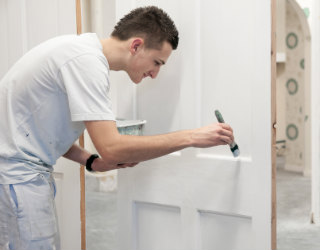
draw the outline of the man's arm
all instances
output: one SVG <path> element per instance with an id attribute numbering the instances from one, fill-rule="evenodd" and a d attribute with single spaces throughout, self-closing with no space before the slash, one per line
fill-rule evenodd
<path id="1" fill-rule="evenodd" d="M 70 148 L 63 156 L 64 157 L 70 160 L 77 162 L 85 167 L 87 159 L 91 156 L 91 153 L 79 146 L 75 144 L 73 144 Z M 102 158 L 98 158 L 93 161 L 92 165 L 92 169 L 96 170 L 97 171 L 104 171 L 122 168 L 135 166 L 137 163 L 130 163 L 118 165 L 110 164 L 103 159 Z"/>
<path id="2" fill-rule="evenodd" d="M 70 148 L 63 156 L 64 157 L 70 160 L 80 163 L 80 164 L 85 166 L 86 164 L 87 159 L 92 155 L 87 151 L 81 147 L 75 144 L 73 144 Z"/>
<path id="3" fill-rule="evenodd" d="M 85 125 L 92 140 L 97 150 L 105 163 L 104 167 L 97 169 L 94 165 L 92 166 L 93 170 L 104 171 L 117 168 L 121 164 L 125 164 L 121 166 L 129 166 L 135 163 L 152 159 L 189 147 L 200 147 L 202 148 L 220 145 L 231 144 L 233 140 L 233 132 L 229 125 L 220 123 L 212 124 L 208 126 L 190 130 L 184 130 L 161 135 L 147 136 L 142 136 L 122 135 L 118 132 L 115 121 L 86 121 Z"/>

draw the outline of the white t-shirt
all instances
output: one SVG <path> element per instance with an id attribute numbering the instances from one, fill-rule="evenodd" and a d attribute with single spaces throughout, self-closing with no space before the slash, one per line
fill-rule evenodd
<path id="1" fill-rule="evenodd" d="M 1 116 L 0 123 L 0 184 L 10 184 L 22 182 L 29 180 L 39 173 L 51 172 L 56 160 L 68 150 L 85 129 L 84 120 L 115 120 L 109 95 L 109 66 L 107 60 L 102 51 L 102 46 L 96 34 L 84 34 L 79 36 L 73 35 L 67 35 L 51 39 L 39 45 L 24 55 L 8 72 L 0 82 L 0 112 Z"/>

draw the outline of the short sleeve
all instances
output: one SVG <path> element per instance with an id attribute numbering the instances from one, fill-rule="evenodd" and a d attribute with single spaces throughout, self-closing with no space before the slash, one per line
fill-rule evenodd
<path id="1" fill-rule="evenodd" d="M 116 120 L 112 111 L 112 105 L 109 94 L 109 69 L 106 59 L 105 61 L 97 55 L 88 54 L 79 56 L 65 63 L 60 69 L 61 80 L 67 94 L 71 117 L 72 121 L 103 120 Z"/>

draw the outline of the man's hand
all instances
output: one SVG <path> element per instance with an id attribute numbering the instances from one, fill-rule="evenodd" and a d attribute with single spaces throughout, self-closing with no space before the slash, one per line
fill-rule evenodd
<path id="1" fill-rule="evenodd" d="M 231 144 L 234 140 L 233 131 L 231 127 L 227 124 L 223 123 L 216 123 L 200 128 L 198 128 L 193 130 L 193 135 L 192 133 L 191 137 L 193 141 L 193 147 L 203 148 L 221 145 Z"/>
<path id="2" fill-rule="evenodd" d="M 92 166 L 93 171 L 97 171 L 102 172 L 107 171 L 124 168 L 131 167 L 133 167 L 137 165 L 139 163 L 123 163 L 115 165 L 111 165 L 106 162 L 106 161 L 101 158 L 98 158 L 93 161 Z"/>

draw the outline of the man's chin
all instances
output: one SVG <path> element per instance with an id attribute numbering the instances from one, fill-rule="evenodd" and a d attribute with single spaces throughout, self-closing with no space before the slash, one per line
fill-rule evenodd
<path id="1" fill-rule="evenodd" d="M 138 79 L 130 79 L 136 84 L 138 84 L 144 79 L 142 78 Z"/>

